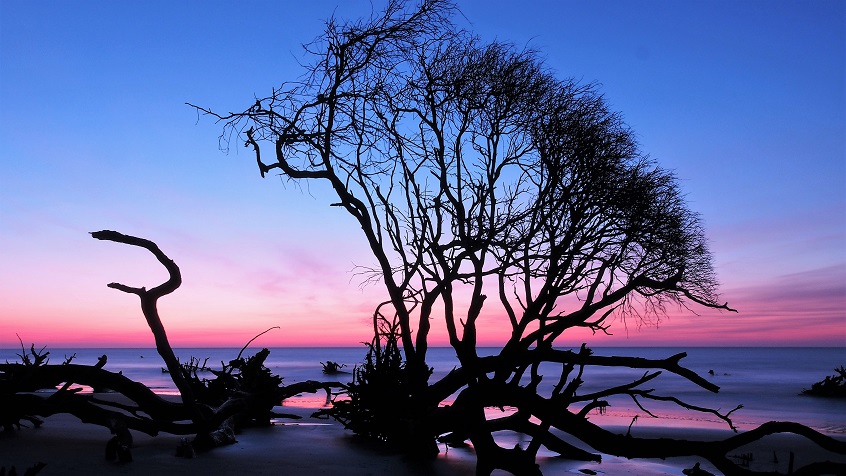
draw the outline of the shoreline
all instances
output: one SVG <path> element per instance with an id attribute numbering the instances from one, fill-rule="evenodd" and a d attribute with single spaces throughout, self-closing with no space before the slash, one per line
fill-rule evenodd
<path id="1" fill-rule="evenodd" d="M 71 415 L 61 414 L 47 418 L 41 428 L 27 428 L 0 435 L 0 467 L 15 465 L 19 473 L 40 461 L 47 464 L 38 475 L 81 475 L 116 474 L 124 475 L 231 474 L 312 476 L 316 474 L 341 474 L 355 476 L 390 474 L 396 476 L 446 476 L 474 474 L 475 458 L 471 448 L 447 448 L 441 443 L 438 457 L 430 461 L 414 461 L 398 454 L 393 454 L 355 436 L 338 422 L 309 417 L 318 407 L 279 406 L 276 411 L 302 416 L 300 420 L 278 420 L 273 426 L 265 428 L 248 428 L 238 435 L 236 443 L 201 453 L 192 459 L 175 457 L 175 450 L 182 436 L 163 433 L 153 437 L 133 431 L 132 463 L 107 462 L 104 457 L 105 444 L 111 437 L 109 430 L 96 425 L 84 424 Z M 700 462 L 701 468 L 721 475 L 709 462 L 697 457 L 630 460 L 602 454 L 602 463 L 573 461 L 547 456 L 538 457 L 543 474 L 589 474 L 581 469 L 607 475 L 682 475 L 682 470 Z M 824 451 L 798 435 L 773 435 L 737 450 L 737 456 L 751 453 L 750 470 L 786 472 L 790 451 L 794 452 L 796 469 L 811 461 L 829 459 L 846 463 L 846 457 Z M 685 428 L 650 425 L 639 423 L 631 430 L 635 436 L 649 438 L 667 437 L 700 440 L 720 439 L 732 434 L 731 430 L 694 427 Z M 627 425 L 602 425 L 618 433 L 626 433 Z M 503 444 L 513 444 L 516 440 L 505 435 Z M 844 435 L 832 435 L 842 440 Z"/>

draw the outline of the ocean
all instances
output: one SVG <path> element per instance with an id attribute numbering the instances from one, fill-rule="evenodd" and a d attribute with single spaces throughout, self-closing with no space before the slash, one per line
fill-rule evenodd
<path id="1" fill-rule="evenodd" d="M 606 348 L 593 348 L 595 355 L 611 355 L 665 358 L 684 351 L 689 355 L 681 363 L 719 386 L 719 394 L 711 393 L 679 377 L 666 372 L 643 387 L 655 390 L 655 394 L 674 396 L 694 405 L 716 408 L 725 413 L 740 404 L 744 407 L 731 415 L 738 429 L 745 430 L 771 420 L 793 420 L 828 434 L 846 434 L 846 401 L 804 396 L 801 391 L 834 372 L 834 368 L 846 364 L 846 348 L 761 348 L 757 347 L 703 348 Z M 50 348 L 50 363 L 58 364 L 75 353 L 74 364 L 95 364 L 100 355 L 108 355 L 107 371 L 118 371 L 162 394 L 177 394 L 176 389 L 168 374 L 161 371 L 165 364 L 153 348 L 102 348 L 70 349 Z M 366 347 L 305 348 L 272 348 L 266 365 L 287 384 L 308 380 L 349 381 L 352 373 L 323 375 L 321 362 L 332 361 L 345 365 L 342 370 L 349 372 L 365 357 Z M 608 411 L 590 415 L 591 420 L 601 425 L 628 425 L 636 415 L 638 425 L 683 427 L 727 428 L 726 424 L 714 415 L 684 410 L 669 402 L 639 400 L 657 419 L 643 412 L 629 397 L 611 398 Z M 644 371 L 622 368 L 590 367 L 585 370 L 581 394 L 626 383 L 643 375 Z M 182 362 L 194 357 L 202 361 L 208 358 L 208 367 L 215 368 L 236 357 L 241 348 L 183 348 L 174 350 Z M 427 364 L 435 368 L 431 382 L 447 373 L 458 363 L 451 348 L 431 348 Z M 320 407 L 325 403 L 325 393 L 303 395 L 286 400 L 282 405 Z M 561 367 L 548 365 L 540 367 L 540 374 L 550 376 L 543 384 L 549 389 L 554 384 Z M 18 362 L 21 349 L 0 349 L 0 361 Z M 260 347 L 251 347 L 244 352 L 245 356 L 254 354 Z M 497 349 L 483 349 L 480 354 L 493 354 Z"/>

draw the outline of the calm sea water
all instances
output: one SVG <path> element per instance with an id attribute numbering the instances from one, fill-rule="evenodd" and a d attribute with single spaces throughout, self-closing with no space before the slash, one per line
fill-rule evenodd
<path id="1" fill-rule="evenodd" d="M 692 404 L 720 409 L 724 412 L 740 404 L 745 407 L 731 415 L 739 428 L 746 429 L 771 420 L 790 420 L 802 423 L 827 433 L 846 434 L 846 401 L 801 396 L 800 391 L 834 372 L 834 368 L 846 364 L 846 348 L 594 348 L 596 355 L 621 355 L 663 359 L 679 352 L 688 352 L 683 364 L 722 388 L 714 394 L 666 371 L 644 388 L 655 388 L 655 394 L 676 396 Z M 176 389 L 168 374 L 162 372 L 163 362 L 154 349 L 115 348 L 111 349 L 50 349 L 50 363 L 61 363 L 65 357 L 75 354 L 74 364 L 94 364 L 103 353 L 109 357 L 106 368 L 143 383 L 158 393 L 175 394 Z M 273 372 L 283 377 L 286 384 L 308 380 L 337 380 L 347 383 L 351 377 L 348 373 L 329 376 L 323 374 L 321 363 L 329 360 L 343 364 L 347 372 L 364 359 L 365 347 L 346 348 L 272 348 L 266 364 Z M 662 418 L 655 420 L 645 414 L 627 397 L 610 399 L 611 406 L 607 414 L 591 416 L 592 421 L 602 424 L 628 424 L 635 415 L 639 416 L 638 424 L 678 426 L 725 427 L 714 415 L 682 411 L 672 403 L 641 400 L 645 407 Z M 642 375 L 644 371 L 620 368 L 590 367 L 585 370 L 580 394 L 626 383 Z M 210 367 L 219 368 L 221 362 L 233 359 L 240 349 L 210 348 L 175 349 L 182 362 L 194 357 L 207 360 Z M 432 348 L 429 354 L 429 365 L 435 368 L 433 380 L 444 375 L 458 363 L 451 348 Z M 321 406 L 325 401 L 325 394 L 306 395 L 287 400 L 284 405 Z M 543 383 L 550 389 L 561 368 L 550 365 L 540 369 L 540 373 L 550 377 Z M 0 361 L 17 362 L 20 349 L 0 349 Z M 494 353 L 497 349 L 481 349 L 480 353 Z M 257 349 L 250 348 L 243 355 L 252 355 Z"/>

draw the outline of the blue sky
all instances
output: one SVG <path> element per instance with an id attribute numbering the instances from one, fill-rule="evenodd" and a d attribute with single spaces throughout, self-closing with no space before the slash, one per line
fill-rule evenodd
<path id="1" fill-rule="evenodd" d="M 236 147 L 227 156 L 218 150 L 220 127 L 183 104 L 190 102 L 223 111 L 244 109 L 277 85 L 300 75 L 301 44 L 320 34 L 325 17 L 354 18 L 370 13 L 370 2 L 306 2 L 106 2 L 2 2 L 0 14 L 0 345 L 15 345 L 17 337 L 45 343 L 136 342 L 148 338 L 135 299 L 104 287 L 110 281 L 152 286 L 164 273 L 143 252 L 93 241 L 86 233 L 105 227 L 154 239 L 182 266 L 186 284 L 161 305 L 178 342 L 238 345 L 271 325 L 282 325 L 276 343 L 356 343 L 367 338 L 367 316 L 381 297 L 377 288 L 360 289 L 350 269 L 370 259 L 355 225 L 329 202 L 321 186 L 305 189 L 272 178 L 261 180 L 249 155 Z M 732 334 L 731 344 L 846 344 L 846 4 L 839 1 L 790 2 L 784 1 L 560 1 L 536 2 L 458 1 L 463 16 L 455 19 L 483 37 L 539 49 L 557 75 L 600 84 L 607 101 L 637 133 L 643 150 L 679 176 L 691 208 L 701 213 L 712 244 L 723 297 L 742 312 L 671 318 L 658 329 L 620 331 L 609 343 L 635 345 L 678 340 L 716 345 Z"/>

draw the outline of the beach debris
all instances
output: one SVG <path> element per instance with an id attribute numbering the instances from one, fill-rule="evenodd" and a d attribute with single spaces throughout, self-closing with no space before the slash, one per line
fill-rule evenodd
<path id="1" fill-rule="evenodd" d="M 197 445 L 201 448 L 213 448 L 236 443 L 237 441 L 235 437 L 235 422 L 234 417 L 229 417 L 215 430 L 204 434 L 198 434 L 194 441 L 194 445 Z"/>
<path id="2" fill-rule="evenodd" d="M 47 464 L 40 462 L 24 470 L 23 476 L 33 476 L 40 472 Z M 9 469 L 8 474 L 5 466 L 0 467 L 0 476 L 18 476 L 16 466 L 12 465 Z"/>
<path id="3" fill-rule="evenodd" d="M 22 363 L 27 366 L 32 366 L 36 367 L 40 365 L 49 363 L 49 351 L 45 351 L 46 347 L 42 347 L 40 350 L 36 350 L 34 344 L 31 345 L 29 355 L 26 351 L 22 340 L 19 335 L 16 334 L 19 340 L 21 347 L 21 353 L 16 354 L 21 360 Z M 32 359 L 29 358 L 31 354 Z"/>
<path id="4" fill-rule="evenodd" d="M 177 446 L 176 451 L 176 456 L 186 458 L 194 458 L 196 455 L 194 448 L 188 438 L 181 438 L 180 442 Z"/>
<path id="5" fill-rule="evenodd" d="M 132 461 L 132 457 L 130 449 L 133 442 L 133 437 L 126 424 L 122 419 L 114 418 L 110 420 L 110 430 L 114 436 L 106 443 L 105 458 L 108 461 L 113 461 L 116 459 L 122 463 L 127 463 Z"/>
<path id="6" fill-rule="evenodd" d="M 754 457 L 752 453 L 744 453 L 737 455 L 729 455 L 729 457 L 738 461 L 739 466 L 744 468 L 748 468 L 753 460 L 754 462 Z"/>
<path id="7" fill-rule="evenodd" d="M 637 415 L 635 415 L 632 419 L 632 420 L 628 426 L 627 432 L 626 435 L 627 437 L 631 437 L 631 431 L 632 427 L 636 422 L 637 421 L 639 416 Z"/>
<path id="8" fill-rule="evenodd" d="M 345 367 L 345 364 L 340 364 L 333 361 L 329 360 L 325 362 L 320 362 L 323 368 L 322 371 L 324 374 L 328 374 L 347 373 L 341 370 L 341 368 Z"/>
<path id="9" fill-rule="evenodd" d="M 444 443 L 447 448 L 451 447 L 460 448 L 465 448 L 470 446 L 465 435 L 453 432 L 443 435 L 442 435 L 437 438 L 437 442 Z"/>
<path id="10" fill-rule="evenodd" d="M 813 384 L 811 389 L 805 389 L 801 392 L 804 395 L 834 398 L 846 398 L 846 367 L 841 366 L 834 369 L 835 373 L 834 375 L 827 376 L 822 380 Z"/>
<path id="11" fill-rule="evenodd" d="M 689 476 L 715 476 L 714 473 L 701 469 L 699 461 L 693 467 L 682 470 L 682 473 Z"/>
<path id="12" fill-rule="evenodd" d="M 198 377 L 198 372 L 214 372 L 207 364 L 209 358 L 206 358 L 201 364 L 199 358 L 191 356 L 187 362 L 179 363 L 186 377 L 190 379 L 198 381 L 203 380 Z M 167 374 L 171 373 L 170 368 L 161 367 L 162 374 Z"/>

